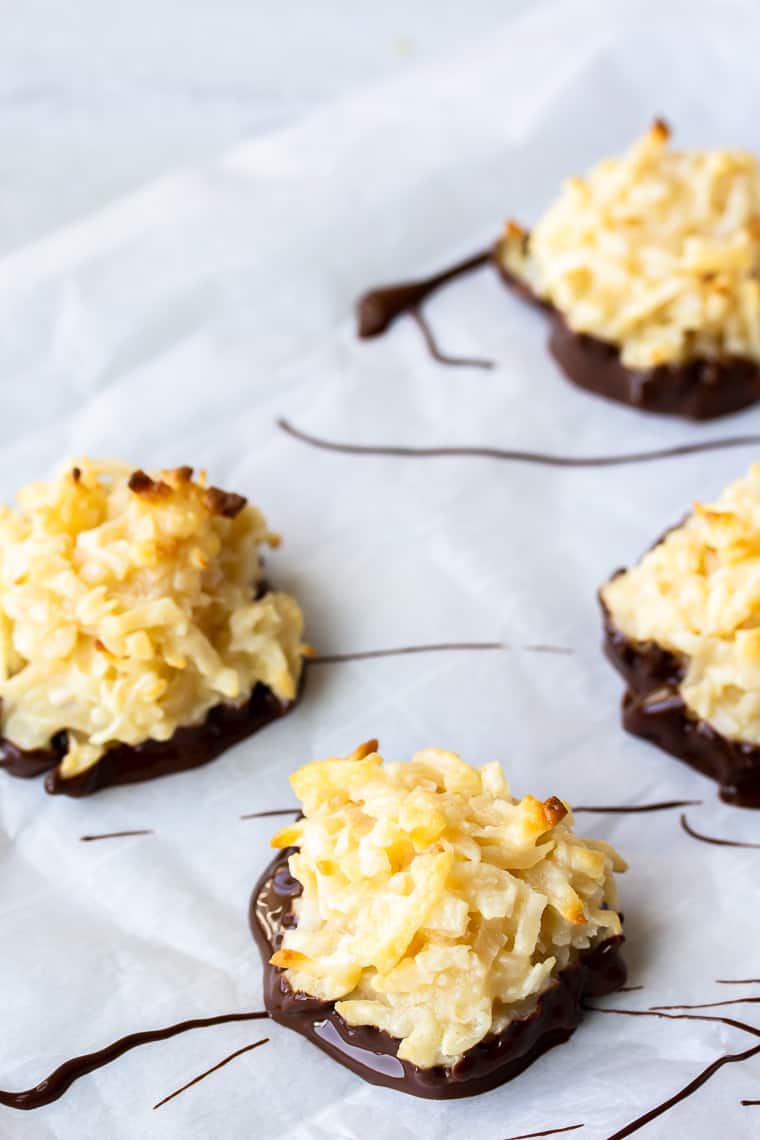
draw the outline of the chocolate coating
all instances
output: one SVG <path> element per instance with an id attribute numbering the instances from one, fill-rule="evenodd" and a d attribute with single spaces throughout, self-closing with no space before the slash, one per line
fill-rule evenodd
<path id="1" fill-rule="evenodd" d="M 168 741 L 149 740 L 133 746 L 122 744 L 109 749 L 94 765 L 78 775 L 67 778 L 61 776 L 58 767 L 66 751 L 66 733 L 57 733 L 48 749 L 24 751 L 7 739 L 0 738 L 0 766 L 13 776 L 24 778 L 34 777 L 46 771 L 45 788 L 48 793 L 82 797 L 107 786 L 138 782 L 200 766 L 214 759 L 228 748 L 290 711 L 296 701 L 283 702 L 263 684 L 257 684 L 247 702 L 241 705 L 220 704 L 211 709 L 200 725 L 179 727 Z"/>
<path id="2" fill-rule="evenodd" d="M 684 662 L 654 642 L 636 643 L 616 627 L 607 608 L 600 599 L 603 614 L 605 654 L 629 685 L 622 700 L 622 724 L 627 731 L 649 741 L 717 782 L 723 802 L 745 807 L 760 808 L 760 747 L 751 743 L 731 740 L 723 736 L 707 722 L 696 717 L 685 705 L 679 687 L 685 671 Z"/>
<path id="3" fill-rule="evenodd" d="M 698 358 L 683 363 L 665 364 L 646 370 L 631 369 L 622 364 L 619 347 L 589 335 L 574 332 L 558 310 L 535 296 L 528 287 L 504 268 L 495 252 L 496 263 L 506 284 L 525 299 L 538 305 L 548 313 L 551 322 L 549 350 L 567 378 L 580 387 L 597 395 L 646 411 L 678 416 L 695 420 L 708 420 L 732 413 L 756 403 L 760 398 L 760 366 L 751 359 L 733 356 L 712 359 Z"/>
<path id="4" fill-rule="evenodd" d="M 490 1035 L 467 1052 L 454 1067 L 422 1069 L 397 1057 L 399 1040 L 372 1026 L 349 1026 L 335 1011 L 334 1005 L 291 990 L 283 971 L 269 964 L 270 957 L 281 945 L 284 930 L 297 924 L 292 901 L 301 894 L 300 884 L 290 875 L 287 860 L 292 849 L 280 853 L 265 871 L 252 893 L 249 922 L 264 963 L 264 998 L 267 1011 L 274 1020 L 297 1031 L 341 1064 L 369 1082 L 424 1098 L 449 1099 L 479 1094 L 514 1078 L 546 1050 L 567 1040 L 582 1017 L 582 1000 L 587 996 L 603 996 L 623 986 L 627 974 L 619 952 L 622 936 L 609 939 L 582 955 L 578 962 L 560 973 L 555 983 L 539 1000 L 534 1012 L 497 1034 Z"/>
<path id="5" fill-rule="evenodd" d="M 65 730 L 54 735 L 47 749 L 24 750 L 0 735 L 0 768 L 19 778 L 32 778 L 46 772 L 45 789 L 49 794 L 62 794 L 77 798 L 91 794 L 107 786 L 141 782 L 204 765 L 243 739 L 288 713 L 299 700 L 306 673 L 302 670 L 296 699 L 284 702 L 262 683 L 256 685 L 247 701 L 239 705 L 222 703 L 210 709 L 204 721 L 197 725 L 178 727 L 168 741 L 147 740 L 137 745 L 120 744 L 108 750 L 94 765 L 78 775 L 68 778 L 61 776 L 58 767 L 67 751 L 67 735 Z M 267 579 L 261 579 L 254 588 L 254 600 L 262 599 L 272 588 Z"/>

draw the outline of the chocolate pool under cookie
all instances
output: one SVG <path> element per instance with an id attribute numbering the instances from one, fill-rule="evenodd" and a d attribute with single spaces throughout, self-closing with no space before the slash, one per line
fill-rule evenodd
<path id="1" fill-rule="evenodd" d="M 727 488 L 713 505 L 695 504 L 694 511 L 682 524 L 668 532 L 633 568 L 619 573 L 600 590 L 604 618 L 606 654 L 629 685 L 623 701 L 622 719 L 625 729 L 645 738 L 719 782 L 722 799 L 743 806 L 760 808 L 760 466 L 754 465 L 747 476 Z"/>
<path id="2" fill-rule="evenodd" d="M 544 1051 L 567 1039 L 581 1018 L 583 997 L 611 992 L 625 982 L 625 970 L 618 953 L 623 938 L 612 873 L 625 865 L 609 845 L 573 835 L 571 810 L 560 800 L 513 799 L 498 764 L 473 769 L 453 753 L 428 748 L 409 763 L 384 765 L 373 740 L 346 758 L 308 764 L 290 778 L 305 817 L 283 829 L 272 842 L 282 850 L 252 892 L 251 927 L 264 959 L 266 1007 L 274 1019 L 300 1033 L 368 1081 L 424 1097 L 447 1098 L 477 1094 L 513 1078 Z"/>
<path id="3" fill-rule="evenodd" d="M 263 581 L 259 550 L 263 544 L 277 545 L 261 514 L 240 495 L 207 485 L 204 472 L 194 481 L 191 467 L 182 467 L 150 475 L 122 463 L 81 460 L 50 482 L 33 484 L 18 494 L 18 507 L 0 512 L 0 688 L 2 731 L 0 763 L 11 775 L 32 776 L 48 770 L 47 791 L 82 796 L 106 784 L 132 782 L 203 764 L 234 743 L 289 710 L 297 698 L 304 654 L 301 612 L 293 597 L 270 590 Z"/>

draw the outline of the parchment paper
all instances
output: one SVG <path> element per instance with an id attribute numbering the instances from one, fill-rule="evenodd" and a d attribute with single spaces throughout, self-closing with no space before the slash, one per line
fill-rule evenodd
<path id="1" fill-rule="evenodd" d="M 533 221 L 566 176 L 625 146 L 659 113 L 669 117 L 682 144 L 760 147 L 759 10 L 752 3 L 574 2 L 540 4 L 472 52 L 322 111 L 294 129 L 260 138 L 201 170 L 185 170 L 0 262 L 0 491 L 4 497 L 79 453 L 124 456 L 148 467 L 192 463 L 259 504 L 286 541 L 269 562 L 269 577 L 302 600 L 310 639 L 323 655 L 428 642 L 502 641 L 508 650 L 420 655 L 312 667 L 300 709 L 204 769 L 78 801 L 46 797 L 40 783 L 0 778 L 1 1086 L 28 1088 L 64 1060 L 135 1030 L 261 1005 L 261 968 L 247 928 L 247 902 L 279 821 L 238 816 L 291 804 L 287 773 L 308 760 L 345 752 L 373 734 L 394 760 L 430 744 L 458 750 L 472 763 L 501 760 L 515 790 L 596 805 L 697 798 L 688 822 L 710 835 L 759 840 L 758 816 L 720 805 L 713 783 L 620 730 L 620 681 L 602 658 L 595 590 L 614 568 L 630 562 L 698 497 L 709 499 L 759 455 L 753 447 L 604 470 L 553 469 L 474 458 L 420 460 L 343 455 L 307 447 L 277 428 L 278 416 L 310 433 L 341 442 L 512 446 L 577 456 L 639 450 L 760 430 L 760 408 L 706 427 L 644 416 L 582 393 L 565 383 L 545 352 L 545 322 L 506 293 L 493 271 L 483 270 L 441 292 L 426 309 L 446 349 L 496 358 L 493 372 L 443 368 L 432 361 L 408 318 L 379 341 L 357 342 L 350 309 L 357 294 L 371 285 L 437 269 L 493 240 L 507 215 Z M 597 1015 L 513 1083 L 474 1100 L 430 1104 L 369 1087 L 280 1026 L 226 1025 L 145 1047 L 78 1083 L 57 1103 L 27 1115 L 0 1108 L 0 1135 L 16 1138 L 255 1137 L 265 1140 L 492 1140 L 583 1123 L 574 1135 L 601 1140 L 682 1087 L 718 1055 L 750 1049 L 756 1038 L 720 1023 Z M 621 884 L 631 984 L 645 987 L 602 1003 L 631 1009 L 748 997 L 760 988 L 717 985 L 716 980 L 760 976 L 756 897 L 758 852 L 701 844 L 682 833 L 677 811 L 633 816 L 578 816 L 578 829 L 614 841 L 632 865 Z M 760 1060 L 727 1065 L 695 1095 L 641 1131 L 642 1137 L 756 1137 L 760 1112 L 738 1101 L 760 1095 Z M 272 1039 L 154 1112 L 153 1103 L 233 1051 L 267 1033 Z M 81 834 L 149 827 L 153 835 L 83 844 Z M 760 1023 L 751 1004 L 706 1011 Z M 530 651 L 535 643 L 567 647 L 567 655 Z"/>

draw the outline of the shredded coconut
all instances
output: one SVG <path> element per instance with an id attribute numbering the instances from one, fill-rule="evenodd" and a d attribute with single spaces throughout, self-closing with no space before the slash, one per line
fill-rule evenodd
<path id="1" fill-rule="evenodd" d="M 194 482 L 191 467 L 149 475 L 123 463 L 82 460 L 51 482 L 31 484 L 18 494 L 18 508 L 0 508 L 0 692 L 4 736 L 22 749 L 44 748 L 62 729 L 68 733 L 68 749 L 59 771 L 68 778 L 92 766 L 110 745 L 168 739 L 178 726 L 197 724 L 219 702 L 244 702 L 259 681 L 284 701 L 294 698 L 302 662 L 302 615 L 296 602 L 286 594 L 272 592 L 253 600 L 262 573 L 257 551 L 262 543 L 277 544 L 260 513 L 242 497 L 207 486 L 204 473 Z"/>
<path id="2" fill-rule="evenodd" d="M 654 642 L 683 659 L 686 671 L 679 690 L 688 709 L 729 738 L 760 744 L 760 465 L 755 464 L 744 478 L 729 486 L 714 504 L 707 506 L 698 503 L 685 523 L 672 531 L 633 568 L 616 577 L 602 589 L 602 597 L 616 626 L 635 642 Z"/>
<path id="3" fill-rule="evenodd" d="M 285 970 L 291 988 L 331 1002 L 349 1025 L 372 1025 L 401 1040 L 397 1055 L 421 1067 L 451 1065 L 489 1033 L 503 1028 L 514 1018 L 527 1016 L 560 970 L 577 960 L 578 954 L 621 932 L 613 874 L 626 866 L 610 845 L 574 836 L 570 806 L 554 797 L 542 803 L 531 796 L 514 800 L 498 763 L 472 768 L 454 753 L 433 749 L 418 752 L 410 762 L 384 764 L 372 740 L 348 757 L 307 764 L 290 778 L 305 817 L 282 830 L 272 841 L 273 847 L 297 847 L 288 864 L 304 891 L 295 904 L 298 920 L 270 961 Z"/>
<path id="4" fill-rule="evenodd" d="M 572 329 L 619 346 L 623 364 L 636 370 L 698 358 L 737 356 L 760 362 L 760 170 L 755 156 L 741 151 L 676 151 L 669 148 L 669 129 L 661 120 L 622 157 L 602 161 L 584 178 L 572 178 L 529 235 L 513 222 L 508 224 L 499 251 L 504 267 L 562 314 Z"/>

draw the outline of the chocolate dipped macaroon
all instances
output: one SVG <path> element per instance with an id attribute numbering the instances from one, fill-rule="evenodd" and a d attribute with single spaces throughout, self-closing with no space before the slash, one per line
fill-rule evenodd
<path id="1" fill-rule="evenodd" d="M 604 622 L 606 654 L 628 683 L 622 706 L 623 725 L 629 732 L 645 738 L 718 782 L 722 800 L 743 806 L 760 808 L 760 466 L 754 465 L 746 476 L 727 488 L 712 505 L 697 504 L 683 523 L 668 532 L 633 568 L 617 573 L 600 591 Z"/>
<path id="2" fill-rule="evenodd" d="M 530 231 L 510 221 L 493 255 L 508 285 L 546 309 L 551 321 L 550 351 L 569 380 L 589 391 L 641 409 L 702 420 L 737 411 L 760 399 L 760 168 L 754 156 L 742 151 L 676 150 L 670 147 L 668 125 L 657 119 L 648 133 L 621 157 L 601 161 L 585 177 L 568 179 L 557 199 Z"/>
<path id="3" fill-rule="evenodd" d="M 625 969 L 618 953 L 623 934 L 613 874 L 626 866 L 610 845 L 574 835 L 571 808 L 558 798 L 514 800 L 498 763 L 475 769 L 450 752 L 427 748 L 407 763 L 384 764 L 372 740 L 346 758 L 307 764 L 290 778 L 304 815 L 271 840 L 280 853 L 262 876 L 251 897 L 251 927 L 264 959 L 266 1009 L 276 1021 L 301 1033 L 329 1055 L 370 1082 L 420 1096 L 439 1099 L 474 1095 L 510 1080 L 547 1049 L 568 1039 L 581 1018 L 583 996 L 606 994 L 625 984 Z"/>
<path id="4" fill-rule="evenodd" d="M 291 596 L 270 590 L 263 581 L 260 548 L 278 543 L 261 514 L 241 496 L 209 485 L 203 472 L 194 481 L 192 467 L 182 467 L 150 474 L 124 463 L 82 460 L 64 469 L 53 481 L 29 485 L 18 494 L 18 506 L 0 510 L 0 765 L 14 776 L 33 776 L 47 771 L 46 791 L 81 796 L 108 784 L 130 783 L 202 764 L 292 707 L 298 695 L 303 653 L 301 609 Z"/>

